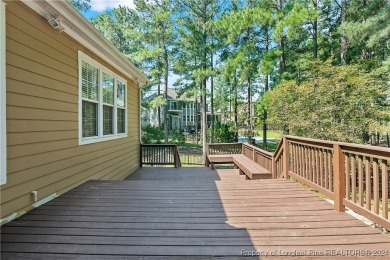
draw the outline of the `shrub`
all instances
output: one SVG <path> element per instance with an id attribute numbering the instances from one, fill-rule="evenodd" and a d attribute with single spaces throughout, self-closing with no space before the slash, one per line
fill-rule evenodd
<path id="1" fill-rule="evenodd" d="M 149 125 L 147 126 L 142 127 L 142 142 L 145 144 L 154 144 L 152 143 L 160 144 L 164 138 L 164 133 L 162 129 L 158 127 L 154 127 Z"/>
<path id="2" fill-rule="evenodd" d="M 172 143 L 174 143 L 180 145 L 184 144 L 186 141 L 186 136 L 179 130 L 172 130 L 169 135 L 170 138 Z"/>

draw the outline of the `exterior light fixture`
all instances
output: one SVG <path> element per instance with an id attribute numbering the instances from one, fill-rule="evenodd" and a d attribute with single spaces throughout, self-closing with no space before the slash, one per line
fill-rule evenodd
<path id="1" fill-rule="evenodd" d="M 60 33 L 64 31 L 65 29 L 61 24 L 62 20 L 59 18 L 51 18 L 49 19 L 48 20 L 49 24 L 55 29 L 59 31 Z"/>

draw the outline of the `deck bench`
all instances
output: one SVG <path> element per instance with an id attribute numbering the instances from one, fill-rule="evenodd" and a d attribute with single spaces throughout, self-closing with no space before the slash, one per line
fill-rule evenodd
<path id="1" fill-rule="evenodd" d="M 253 161 L 249 158 L 242 154 L 236 154 L 234 155 L 233 156 L 233 163 L 240 169 L 240 173 L 244 173 L 248 179 L 254 180 L 259 179 L 271 179 L 272 175 L 270 171 L 264 168 L 258 164 Z"/>
<path id="2" fill-rule="evenodd" d="M 233 156 L 239 154 L 221 154 L 217 155 L 208 155 L 208 160 L 211 166 L 211 169 L 215 169 L 215 164 L 233 163 Z"/>

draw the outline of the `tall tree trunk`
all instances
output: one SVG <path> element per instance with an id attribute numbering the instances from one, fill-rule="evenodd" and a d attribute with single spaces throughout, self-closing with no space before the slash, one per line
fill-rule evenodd
<path id="1" fill-rule="evenodd" d="M 263 120 L 264 118 L 263 125 L 263 147 L 266 151 L 267 149 L 267 110 L 268 109 L 264 108 L 263 115 Z M 268 24 L 265 29 L 265 50 L 267 54 L 269 50 L 269 35 Z M 269 77 L 268 72 L 265 76 L 265 84 L 264 95 L 269 89 Z"/>
<path id="2" fill-rule="evenodd" d="M 264 119 L 263 124 L 263 147 L 266 151 L 267 149 L 267 109 L 265 108 L 263 112 L 263 117 Z M 268 74 L 266 74 L 265 84 L 265 88 L 264 95 L 269 89 L 269 85 Z"/>
<path id="3" fill-rule="evenodd" d="M 199 143 L 199 127 L 198 110 L 198 96 L 196 96 L 195 101 L 194 113 L 195 117 L 195 121 L 196 127 L 195 125 L 196 137 L 196 144 L 198 147 Z"/>
<path id="4" fill-rule="evenodd" d="M 227 84 L 229 87 L 229 121 L 231 120 L 233 112 L 232 109 L 232 99 L 233 89 L 232 85 L 230 81 L 230 77 L 229 76 L 227 80 Z"/>
<path id="5" fill-rule="evenodd" d="M 161 105 L 159 105 L 157 109 L 158 109 L 158 125 L 161 130 Z M 160 96 L 161 92 L 161 83 L 159 83 L 158 86 L 158 96 Z"/>
<path id="6" fill-rule="evenodd" d="M 165 87 L 164 98 L 166 103 L 164 106 L 164 132 L 165 142 L 167 145 L 168 141 L 168 122 L 167 118 L 168 114 L 168 99 L 167 101 L 168 93 L 168 82 L 169 72 L 168 55 L 167 50 L 165 50 L 164 55 L 164 66 L 165 72 L 164 70 L 165 76 Z"/>
<path id="7" fill-rule="evenodd" d="M 248 116 L 247 120 L 248 128 L 248 142 L 251 143 L 252 139 L 252 105 L 251 98 L 252 100 L 251 93 L 251 87 L 252 83 L 250 78 L 248 78 L 248 85 L 247 89 L 248 93 Z"/>
<path id="8" fill-rule="evenodd" d="M 207 120 L 206 105 L 207 107 L 206 98 L 206 80 L 205 78 L 202 82 L 202 93 L 201 91 L 202 99 L 202 131 L 203 135 L 202 136 L 203 154 L 203 161 L 205 164 L 206 160 L 206 152 L 207 134 Z"/>
<path id="9" fill-rule="evenodd" d="M 331 31 L 329 33 L 329 37 L 330 51 L 330 55 L 333 60 L 335 53 L 334 55 L 333 41 L 333 37 L 332 39 L 333 35 Z M 331 30 L 330 28 L 329 30 Z"/>
<path id="10" fill-rule="evenodd" d="M 214 68 L 213 63 L 213 50 L 212 48 L 211 55 L 211 70 L 212 72 L 210 86 L 210 92 L 211 97 L 210 97 L 211 115 L 211 122 L 210 126 L 211 132 L 211 139 L 210 137 L 211 143 L 214 143 L 214 89 L 213 72 Z M 214 40 L 213 35 L 211 41 L 212 46 L 213 46 L 213 42 Z"/>
<path id="11" fill-rule="evenodd" d="M 206 88 L 207 78 L 202 79 L 202 89 L 201 93 L 202 99 L 201 101 L 202 105 L 201 107 L 202 111 L 202 123 L 201 125 L 202 129 L 203 161 L 205 164 L 206 162 L 206 154 L 207 132 L 207 128 L 206 99 Z M 206 48 L 207 42 L 207 35 L 206 28 L 207 16 L 206 18 L 207 12 L 207 8 L 208 0 L 203 0 L 202 24 L 202 67 L 203 71 L 205 71 L 207 67 L 207 52 Z"/>
<path id="12" fill-rule="evenodd" d="M 347 63 L 347 41 L 346 37 L 344 33 L 342 33 L 341 36 L 340 55 L 341 61 L 341 65 L 346 65 Z M 346 21 L 346 14 L 347 4 L 347 0 L 342 0 L 341 3 L 341 24 L 344 24 Z"/>
<path id="13" fill-rule="evenodd" d="M 237 143 L 238 139 L 238 88 L 236 73 L 235 71 L 233 82 L 234 92 L 234 114 L 235 132 L 235 140 Z"/>
<path id="14" fill-rule="evenodd" d="M 281 77 L 283 73 L 284 73 L 286 65 L 285 56 L 285 48 L 284 37 L 284 33 L 282 33 L 282 35 L 280 38 L 279 42 L 279 46 L 281 53 L 279 59 L 279 73 Z M 282 12 L 283 12 L 283 0 L 278 0 L 277 3 L 277 11 Z M 282 17 L 280 15 L 279 21 L 281 21 Z"/>
<path id="15" fill-rule="evenodd" d="M 313 22 L 313 58 L 316 59 L 317 59 L 318 55 L 318 21 L 317 17 L 316 17 Z M 313 5 L 316 12 L 317 12 L 318 4 L 318 0 L 313 0 Z"/>

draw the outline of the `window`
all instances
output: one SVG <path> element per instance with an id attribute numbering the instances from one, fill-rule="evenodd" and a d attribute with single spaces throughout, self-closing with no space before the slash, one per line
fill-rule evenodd
<path id="1" fill-rule="evenodd" d="M 177 102 L 175 101 L 171 101 L 170 104 L 170 109 L 173 110 L 177 110 L 178 109 L 177 104 Z"/>
<path id="2" fill-rule="evenodd" d="M 126 81 L 94 60 L 83 53 L 79 51 L 79 89 L 80 93 L 79 120 L 79 144 L 86 144 L 126 137 L 127 135 L 127 127 L 126 117 L 127 113 L 126 100 Z"/>
<path id="3" fill-rule="evenodd" d="M 6 131 L 6 70 L 6 61 L 5 57 L 6 53 L 6 43 L 5 36 L 6 38 L 5 29 L 5 3 L 0 0 L 0 183 L 1 185 L 6 183 L 7 161 L 7 154 Z"/>

